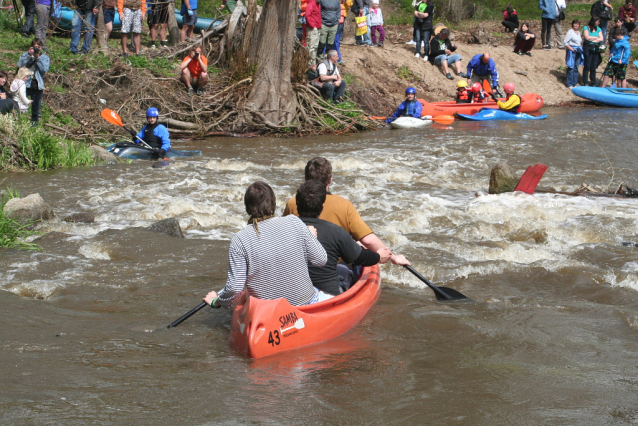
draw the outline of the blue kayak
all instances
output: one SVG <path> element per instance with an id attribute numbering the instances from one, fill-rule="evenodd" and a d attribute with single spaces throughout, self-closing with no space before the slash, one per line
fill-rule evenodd
<path id="1" fill-rule="evenodd" d="M 475 121 L 516 120 L 540 120 L 544 119 L 548 116 L 546 115 L 533 116 L 525 113 L 515 113 L 504 111 L 497 109 L 484 108 L 472 115 L 456 114 L 463 119 Z"/>
<path id="2" fill-rule="evenodd" d="M 67 7 L 61 7 L 61 17 L 57 28 L 67 31 L 72 31 L 72 20 L 74 12 L 73 10 Z M 206 30 L 210 27 L 213 28 L 223 22 L 222 18 L 215 20 L 208 18 L 198 17 L 195 27 L 195 30 L 199 32 Z M 119 31 L 121 27 L 121 23 L 118 12 L 116 12 L 114 17 L 113 26 L 113 30 Z M 183 19 L 178 9 L 175 9 L 175 16 L 178 26 L 182 26 Z"/>
<path id="3" fill-rule="evenodd" d="M 629 108 L 638 108 L 638 89 L 624 88 L 608 88 L 596 87 L 580 86 L 572 89 L 572 91 L 575 95 L 585 99 L 609 106 Z"/>
<path id="4" fill-rule="evenodd" d="M 135 144 L 131 142 L 118 142 L 120 143 L 113 144 L 106 148 L 107 151 L 112 153 L 121 158 L 132 159 L 159 159 L 158 155 L 153 150 L 146 148 L 140 144 Z M 165 157 L 188 157 L 201 155 L 201 150 L 185 151 L 181 151 L 169 149 L 165 155 Z"/>

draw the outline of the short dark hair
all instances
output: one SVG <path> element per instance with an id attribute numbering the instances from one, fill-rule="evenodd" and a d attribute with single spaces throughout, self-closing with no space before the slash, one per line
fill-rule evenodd
<path id="1" fill-rule="evenodd" d="M 571 23 L 572 28 L 574 24 L 578 23 L 580 26 L 580 21 L 578 19 L 574 19 Z"/>
<path id="2" fill-rule="evenodd" d="M 443 28 L 442 30 L 441 28 L 440 35 L 445 35 L 449 36 L 450 34 L 450 32 L 448 28 Z"/>
<path id="3" fill-rule="evenodd" d="M 244 202 L 246 211 L 251 218 L 258 218 L 275 214 L 276 204 L 276 198 L 274 192 L 270 186 L 264 182 L 258 180 L 247 188 L 244 198 Z"/>
<path id="4" fill-rule="evenodd" d="M 40 46 L 43 46 L 43 43 L 41 39 L 39 38 L 34 38 L 31 44 L 31 47 L 34 47 L 36 44 Z"/>
<path id="5" fill-rule="evenodd" d="M 305 180 L 317 180 L 321 182 L 326 186 L 329 185 L 330 181 L 332 177 L 332 167 L 329 161 L 322 157 L 315 157 L 308 162 L 305 168 Z"/>
<path id="6" fill-rule="evenodd" d="M 296 201 L 298 213 L 300 217 L 317 218 L 321 213 L 323 209 L 323 205 L 326 199 L 326 186 L 320 180 L 308 180 L 301 185 L 297 191 L 296 196 Z"/>

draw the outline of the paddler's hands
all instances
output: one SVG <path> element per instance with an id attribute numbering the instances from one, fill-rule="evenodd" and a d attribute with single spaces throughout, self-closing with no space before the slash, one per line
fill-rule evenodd
<path id="1" fill-rule="evenodd" d="M 218 295 L 215 291 L 211 291 L 203 298 L 204 302 L 209 305 L 212 301 L 214 299 L 218 297 Z M 217 304 L 219 303 L 218 301 Z"/>
<path id="2" fill-rule="evenodd" d="M 393 264 L 402 266 L 406 265 L 410 265 L 410 262 L 402 255 L 392 255 L 390 259 Z"/>
<path id="3" fill-rule="evenodd" d="M 380 255 L 380 258 L 379 263 L 384 264 L 391 258 L 392 254 L 392 252 L 386 247 L 384 247 L 380 249 L 376 253 Z"/>
<path id="4" fill-rule="evenodd" d="M 494 101 L 498 101 L 497 95 L 493 92 L 492 94 L 491 92 L 491 97 Z"/>

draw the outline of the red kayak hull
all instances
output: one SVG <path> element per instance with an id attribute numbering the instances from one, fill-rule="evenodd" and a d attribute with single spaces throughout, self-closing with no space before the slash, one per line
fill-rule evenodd
<path id="1" fill-rule="evenodd" d="M 359 280 L 346 292 L 329 300 L 312 305 L 292 306 L 285 299 L 263 300 L 248 296 L 246 292 L 243 293 L 234 309 L 231 325 L 230 342 L 233 348 L 248 357 L 255 359 L 333 339 L 351 329 L 362 319 L 378 298 L 381 292 L 379 267 L 377 266 L 365 267 Z"/>
<path id="2" fill-rule="evenodd" d="M 439 115 L 452 115 L 456 113 L 470 115 L 476 114 L 481 108 L 498 108 L 496 102 L 492 101 L 485 103 L 477 103 L 471 104 L 463 103 L 459 104 L 454 101 L 429 103 L 422 99 L 419 99 L 423 107 L 422 116 L 429 115 L 435 117 Z M 520 112 L 527 113 L 538 111 L 543 105 L 543 100 L 541 96 L 533 93 L 527 93 L 521 97 L 521 108 Z"/>

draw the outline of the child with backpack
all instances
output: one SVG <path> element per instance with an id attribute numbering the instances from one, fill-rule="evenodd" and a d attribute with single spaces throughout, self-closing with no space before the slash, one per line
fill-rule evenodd
<path id="1" fill-rule="evenodd" d="M 627 65 L 631 54 L 631 48 L 628 41 L 629 37 L 625 35 L 624 36 L 620 30 L 615 33 L 615 42 L 611 50 L 611 56 L 603 74 L 603 78 L 601 87 L 605 88 L 610 77 L 615 78 L 619 87 L 625 88 L 627 87 L 626 74 Z"/>

